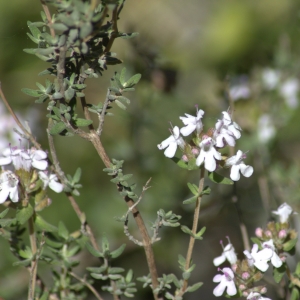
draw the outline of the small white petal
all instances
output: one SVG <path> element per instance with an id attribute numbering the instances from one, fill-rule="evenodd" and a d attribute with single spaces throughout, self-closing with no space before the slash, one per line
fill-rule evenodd
<path id="1" fill-rule="evenodd" d="M 240 166 L 238 165 L 233 165 L 231 168 L 230 178 L 234 181 L 238 181 L 240 179 L 240 175 L 239 170 L 240 172 Z"/>
<path id="2" fill-rule="evenodd" d="M 213 259 L 213 264 L 216 266 L 218 266 L 225 262 L 226 258 L 224 251 L 223 254 L 220 256 Z"/>
<path id="3" fill-rule="evenodd" d="M 246 177 L 250 177 L 253 173 L 253 168 L 254 167 L 243 164 L 240 164 L 240 170 L 242 174 Z"/>
<path id="4" fill-rule="evenodd" d="M 170 143 L 168 147 L 164 152 L 164 155 L 169 158 L 175 157 L 173 156 L 175 155 L 177 148 L 177 143 L 175 142 L 171 143 Z"/>

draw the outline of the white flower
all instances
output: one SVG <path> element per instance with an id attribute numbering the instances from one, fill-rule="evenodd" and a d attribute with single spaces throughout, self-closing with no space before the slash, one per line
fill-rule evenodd
<path id="1" fill-rule="evenodd" d="M 280 89 L 280 94 L 282 95 L 285 100 L 287 105 L 291 108 L 296 108 L 298 105 L 298 99 L 299 85 L 298 80 L 295 78 L 290 78 L 283 83 Z"/>
<path id="2" fill-rule="evenodd" d="M 283 203 L 283 204 L 279 206 L 279 207 L 276 211 L 272 211 L 272 213 L 278 215 L 280 219 L 280 223 L 287 223 L 288 220 L 290 215 L 292 214 L 293 210 L 287 203 Z M 295 212 L 294 214 L 296 214 Z"/>
<path id="3" fill-rule="evenodd" d="M 196 130 L 198 134 L 202 131 L 203 125 L 201 120 L 204 114 L 204 111 L 202 110 L 198 110 L 197 115 L 196 117 L 193 116 L 185 113 L 186 117 L 179 117 L 186 126 L 180 129 L 180 131 L 183 136 L 187 136 L 193 132 L 195 130 Z"/>
<path id="4" fill-rule="evenodd" d="M 30 152 L 30 156 L 32 160 L 32 166 L 37 169 L 41 170 L 45 170 L 47 168 L 48 164 L 47 159 L 46 161 L 47 156 L 46 152 L 45 152 L 41 150 L 31 149 Z"/>
<path id="5" fill-rule="evenodd" d="M 216 168 L 216 163 L 215 159 L 221 160 L 221 155 L 214 147 L 215 143 L 213 139 L 210 137 L 206 137 L 199 145 L 201 149 L 200 153 L 196 160 L 196 166 L 200 166 L 204 161 L 205 167 L 208 171 L 213 172 Z"/>
<path id="6" fill-rule="evenodd" d="M 258 123 L 258 137 L 261 142 L 266 143 L 274 137 L 276 133 L 276 129 L 270 116 L 271 115 L 265 114 L 264 114 L 259 118 Z"/>
<path id="7" fill-rule="evenodd" d="M 18 193 L 18 183 L 19 181 L 17 176 L 12 172 L 8 170 L 1 173 L 0 178 L 0 204 L 4 203 L 8 197 L 9 196 L 12 202 L 18 202 L 19 198 Z"/>
<path id="8" fill-rule="evenodd" d="M 263 71 L 262 76 L 263 83 L 268 90 L 272 90 L 275 89 L 279 82 L 280 78 L 280 72 L 275 70 L 271 69 L 268 68 Z"/>
<path id="9" fill-rule="evenodd" d="M 233 271 L 229 268 L 226 267 L 222 269 L 223 275 L 219 274 L 215 275 L 213 279 L 213 282 L 220 282 L 218 286 L 217 285 L 213 291 L 213 294 L 217 297 L 221 296 L 224 292 L 227 287 L 227 294 L 230 296 L 236 295 L 237 291 L 233 278 L 234 280 L 234 275 Z"/>
<path id="10" fill-rule="evenodd" d="M 30 171 L 31 167 L 33 167 L 40 170 L 44 170 L 48 167 L 48 163 L 45 159 L 47 158 L 47 154 L 43 151 L 34 149 L 34 148 L 29 150 L 25 149 L 20 149 L 16 147 L 10 148 L 11 147 L 7 148 L 3 151 L 3 154 L 5 156 L 0 158 L 0 165 L 7 165 L 12 163 L 14 166 L 16 170 L 23 169 L 27 171 L 28 172 Z"/>
<path id="11" fill-rule="evenodd" d="M 262 297 L 263 296 L 259 293 L 255 292 L 252 292 L 248 295 L 247 300 L 271 300 L 270 298 Z"/>
<path id="12" fill-rule="evenodd" d="M 234 101 L 236 101 L 240 99 L 247 99 L 250 97 L 250 93 L 251 94 L 248 80 L 246 76 L 240 76 L 235 84 L 231 87 L 230 86 L 229 92 L 230 98 Z"/>
<path id="13" fill-rule="evenodd" d="M 160 150 L 167 148 L 164 152 L 164 154 L 165 156 L 170 158 L 174 157 L 175 154 L 177 149 L 177 146 L 181 146 L 179 147 L 184 148 L 185 143 L 181 136 L 180 135 L 179 129 L 176 125 L 173 129 L 172 133 L 173 133 L 170 137 L 163 141 L 159 144 L 157 145 Z"/>
<path id="14" fill-rule="evenodd" d="M 253 265 L 258 269 L 263 272 L 265 272 L 268 268 L 269 267 L 268 262 L 271 258 L 273 254 L 273 252 L 271 249 L 267 248 L 265 248 L 260 251 L 258 251 L 258 245 L 256 244 L 254 244 L 252 248 L 251 253 L 247 250 L 246 250 L 243 252 L 247 258 L 248 260 L 249 266 L 251 266 Z"/>
<path id="15" fill-rule="evenodd" d="M 221 148 L 225 146 L 224 141 L 225 140 L 228 145 L 233 146 L 235 145 L 235 140 L 240 138 L 241 134 L 240 132 L 241 130 L 240 126 L 236 123 L 232 121 L 230 116 L 228 112 L 222 112 L 223 114 L 223 118 L 222 120 L 218 120 L 215 126 L 216 129 L 214 133 L 214 137 L 216 141 L 216 146 Z"/>
<path id="16" fill-rule="evenodd" d="M 282 262 L 280 258 L 277 253 L 276 253 L 274 244 L 272 239 L 262 244 L 263 248 L 267 248 L 272 250 L 273 252 L 273 256 L 272 254 L 271 261 L 272 265 L 276 268 L 278 268 L 282 266 Z"/>
<path id="17" fill-rule="evenodd" d="M 39 177 L 42 181 L 43 181 L 44 185 L 43 189 L 46 189 L 48 185 L 53 191 L 54 191 L 58 193 L 62 192 L 63 188 L 63 184 L 59 183 L 56 175 L 54 174 L 50 174 L 50 176 L 48 176 L 47 172 L 44 172 L 40 171 L 39 173 L 38 171 Z"/>
<path id="18" fill-rule="evenodd" d="M 227 259 L 231 265 L 235 264 L 237 260 L 237 256 L 236 255 L 235 250 L 232 244 L 229 242 L 223 249 L 222 255 L 218 257 L 214 258 L 213 263 L 216 266 L 218 266 L 222 264 Z M 221 243 L 222 245 L 223 247 L 223 243 Z"/>
<path id="19" fill-rule="evenodd" d="M 237 181 L 240 179 L 240 172 L 246 177 L 250 177 L 253 173 L 253 167 L 244 164 L 243 159 L 246 157 L 244 153 L 240 150 L 238 150 L 236 155 L 231 157 L 226 160 L 226 162 L 225 166 L 229 167 L 230 166 L 231 166 L 231 170 L 230 177 L 232 180 Z"/>

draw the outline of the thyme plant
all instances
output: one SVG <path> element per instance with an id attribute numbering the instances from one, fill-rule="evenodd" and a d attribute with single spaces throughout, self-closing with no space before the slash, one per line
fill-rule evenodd
<path id="1" fill-rule="evenodd" d="M 233 119 L 232 110 L 222 111 L 222 118 L 207 130 L 202 122 L 205 112 L 197 106 L 196 116 L 186 114 L 180 117 L 184 127 L 173 126 L 170 130 L 171 135 L 157 146 L 164 151 L 164 155 L 174 161 L 182 172 L 199 171 L 199 183 L 186 183 L 193 196 L 183 201 L 183 205 L 194 206 L 193 222 L 189 227 L 181 224 L 182 217 L 171 211 L 165 211 L 165 206 L 159 209 L 151 228 L 147 228 L 139 208 L 139 204 L 150 185 L 150 179 L 144 186 L 140 195 L 135 192 L 136 185 L 130 181 L 132 174 L 125 174 L 123 166 L 124 160 L 111 159 L 101 138 L 109 129 L 105 124 L 106 117 L 119 108 L 125 110 L 130 103 L 130 96 L 141 79 L 141 74 L 129 76 L 124 67 L 120 73 L 113 74 L 104 99 L 96 104 L 84 95 L 90 78 L 100 78 L 107 69 L 123 62 L 112 50 L 116 38 L 131 39 L 138 35 L 134 32 L 124 32 L 117 26 L 126 0 L 99 1 L 95 0 L 41 0 L 41 20 L 28 21 L 28 36 L 35 46 L 24 51 L 48 63 L 48 67 L 39 73 L 46 79 L 36 83 L 37 89 L 24 88 L 22 92 L 35 98 L 35 103 L 43 105 L 48 123 L 45 133 L 48 137 L 49 149 L 43 149 L 27 125 L 19 121 L 1 87 L 0 96 L 18 126 L 18 133 L 21 139 L 20 145 L 7 145 L 0 158 L 1 171 L 0 180 L 0 201 L 2 209 L 0 214 L 1 236 L 9 243 L 12 254 L 17 258 L 14 266 L 27 268 L 29 274 L 27 299 L 87 299 L 91 293 L 95 299 L 121 299 L 135 297 L 139 288 L 150 289 L 155 300 L 168 299 L 180 300 L 186 298 L 188 293 L 196 293 L 202 285 L 193 275 L 196 265 L 193 261 L 195 243 L 203 240 L 206 228 L 198 228 L 202 199 L 211 192 L 211 187 L 205 185 L 207 179 L 216 184 L 232 185 L 239 180 L 241 174 L 247 178 L 253 174 L 254 168 L 246 163 L 246 152 L 239 150 L 234 154 L 235 142 L 242 136 L 242 129 Z M 290 270 L 287 260 L 287 254 L 294 254 L 297 238 L 297 234 L 288 221 L 294 210 L 284 202 L 274 213 L 279 216 L 279 222 L 269 221 L 265 229 L 257 228 L 253 240 L 252 251 L 245 242 L 244 259 L 238 259 L 230 240 L 219 257 L 215 258 L 213 262 L 216 268 L 227 261 L 229 265 L 216 269 L 219 273 L 211 279 L 217 284 L 212 293 L 216 297 L 224 295 L 252 300 L 267 299 L 267 288 L 262 280 L 269 268 L 273 269 L 274 284 L 285 284 L 285 299 L 299 299 L 300 277 L 300 263 L 295 270 Z M 54 139 L 58 135 L 65 138 L 77 136 L 92 144 L 104 166 L 104 170 L 129 208 L 119 218 L 129 242 L 143 248 L 149 273 L 136 279 L 143 284 L 137 284 L 133 269 L 126 270 L 116 264 L 116 258 L 122 255 L 127 244 L 121 244 L 114 250 L 109 243 L 109 237 L 102 237 L 100 244 L 92 229 L 98 224 L 89 225 L 87 216 L 77 203 L 76 197 L 80 197 L 81 170 L 79 166 L 74 176 L 66 175 L 60 166 Z M 178 266 L 181 271 L 181 278 L 173 274 L 161 274 L 158 270 L 152 245 L 160 240 L 160 232 L 163 227 L 181 227 L 181 233 L 189 236 L 186 255 L 179 254 Z M 55 200 L 51 201 L 47 192 L 49 188 L 58 193 L 65 193 L 81 225 L 75 232 L 70 232 L 63 220 L 55 224 L 43 217 L 43 212 L 51 205 L 60 206 Z M 80 263 L 79 254 L 86 249 L 97 259 L 98 265 L 90 265 L 83 276 L 77 273 L 76 268 Z M 130 215 L 134 218 L 141 238 L 130 232 L 128 224 Z M 40 265 L 47 266 L 53 279 L 51 283 L 40 274 Z"/>

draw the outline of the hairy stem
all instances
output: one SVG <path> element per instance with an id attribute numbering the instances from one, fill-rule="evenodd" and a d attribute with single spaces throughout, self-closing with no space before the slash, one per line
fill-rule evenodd
<path id="1" fill-rule="evenodd" d="M 70 275 L 85 285 L 94 295 L 98 300 L 103 300 L 103 299 L 98 293 L 95 288 L 84 279 L 81 278 L 74 273 L 73 272 L 69 272 Z"/>
<path id="2" fill-rule="evenodd" d="M 28 300 L 34 300 L 35 288 L 36 284 L 37 268 L 37 259 L 36 257 L 32 260 L 31 264 L 30 273 L 30 278 L 28 294 Z M 32 254 L 34 256 L 36 255 L 37 251 L 36 238 L 36 234 L 35 234 L 33 217 L 31 216 L 28 221 L 29 231 L 29 236 Z"/>
<path id="3" fill-rule="evenodd" d="M 201 194 L 197 199 L 195 208 L 194 212 L 194 216 L 192 229 L 192 233 L 195 234 L 197 233 L 198 224 L 200 211 L 202 196 Z M 192 236 L 190 236 L 190 239 L 187 253 L 186 257 L 186 261 L 185 270 L 188 270 L 190 267 L 190 263 L 192 258 L 193 248 L 194 250 L 195 238 Z M 204 186 L 204 180 L 205 170 L 203 165 L 201 168 L 200 174 L 200 178 L 198 188 L 199 195 L 203 190 Z M 185 292 L 188 286 L 188 279 L 184 280 L 183 285 L 181 291 L 182 295 Z"/>

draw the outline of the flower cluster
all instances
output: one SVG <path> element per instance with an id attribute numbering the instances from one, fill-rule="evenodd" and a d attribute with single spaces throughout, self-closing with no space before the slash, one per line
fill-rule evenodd
<path id="1" fill-rule="evenodd" d="M 241 138 L 241 129 L 239 125 L 232 120 L 230 114 L 224 111 L 222 119 L 217 121 L 214 128 L 209 130 L 207 133 L 203 133 L 203 128 L 202 119 L 204 114 L 204 110 L 198 110 L 196 117 L 185 113 L 185 116 L 180 118 L 185 126 L 180 129 L 176 126 L 171 130 L 171 136 L 158 145 L 159 150 L 165 149 L 164 153 L 166 157 L 173 158 L 175 154 L 178 146 L 183 152 L 182 160 L 186 161 L 195 160 L 195 164 L 198 166 L 204 165 L 205 169 L 211 172 L 215 171 L 219 166 L 231 167 L 230 178 L 235 181 L 240 180 L 240 173 L 246 177 L 252 176 L 253 171 L 253 167 L 246 165 L 243 161 L 247 155 L 238 149 L 237 154 L 227 159 L 223 157 L 219 151 L 227 146 L 227 145 L 233 147 L 237 139 Z M 191 144 L 186 143 L 183 138 L 195 132 L 195 136 L 193 139 Z M 225 160 L 225 164 L 220 163 Z"/>
<path id="2" fill-rule="evenodd" d="M 63 189 L 63 184 L 59 183 L 55 174 L 48 174 L 47 167 L 48 169 L 47 153 L 41 150 L 38 150 L 34 148 L 26 149 L 15 147 L 10 147 L 3 150 L 3 157 L 0 157 L 0 166 L 3 168 L 0 176 L 0 204 L 6 201 L 9 196 L 12 202 L 19 202 L 19 196 L 18 185 L 22 185 L 22 190 L 28 192 L 35 189 L 36 184 L 34 183 L 38 178 L 42 181 L 43 189 L 44 191 L 47 186 L 59 194 Z M 12 165 L 14 170 L 5 170 L 4 167 Z"/>
<path id="3" fill-rule="evenodd" d="M 217 274 L 212 280 L 219 283 L 212 293 L 216 296 L 220 296 L 226 291 L 229 296 L 233 296 L 238 293 L 250 300 L 271 300 L 262 296 L 268 290 L 263 286 L 254 286 L 254 283 L 262 279 L 263 273 L 267 271 L 270 264 L 278 270 L 285 263 L 286 259 L 285 252 L 289 252 L 294 246 L 297 239 L 297 233 L 288 227 L 288 217 L 292 214 L 293 210 L 288 204 L 284 203 L 273 213 L 279 216 L 280 223 L 269 222 L 266 230 L 259 228 L 256 229 L 257 242 L 253 246 L 251 252 L 247 250 L 243 251 L 246 257 L 243 261 L 238 260 L 233 246 L 228 239 L 228 244 L 224 248 L 222 242 L 223 251 L 221 255 L 213 260 L 214 266 L 219 266 L 227 260 L 230 264 L 232 268 L 226 267 L 217 271 L 222 271 L 223 275 Z M 276 272 L 284 272 L 284 268 L 282 270 Z"/>

